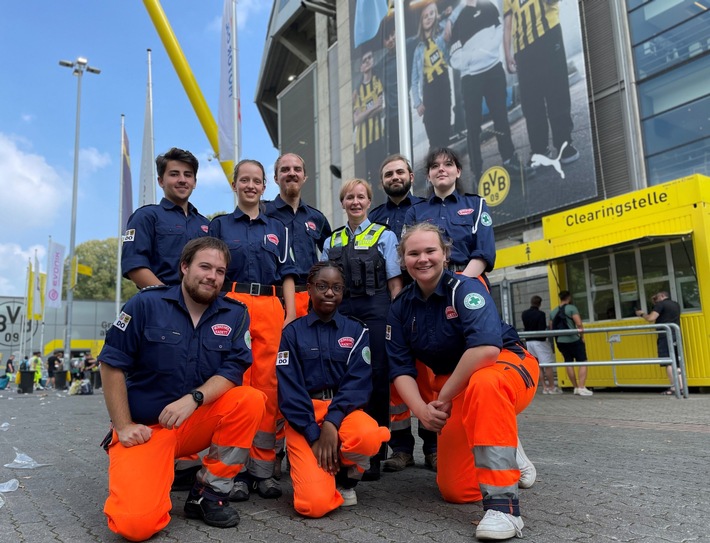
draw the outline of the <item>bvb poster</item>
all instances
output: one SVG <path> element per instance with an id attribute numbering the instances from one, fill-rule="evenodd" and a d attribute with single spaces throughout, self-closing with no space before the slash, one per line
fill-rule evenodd
<path id="1" fill-rule="evenodd" d="M 413 157 L 416 195 L 426 196 L 428 185 L 425 168 L 426 157 L 431 150 L 442 147 L 452 148 L 462 161 L 461 183 L 465 191 L 485 196 L 496 225 L 550 212 L 597 196 L 591 128 L 578 2 L 570 0 L 405 0 L 406 55 L 413 151 L 400 150 L 394 23 L 392 0 L 355 0 L 350 2 L 352 78 L 355 174 L 370 181 L 375 191 L 373 206 L 385 200 L 379 183 L 379 168 L 384 157 L 401 151 Z"/>

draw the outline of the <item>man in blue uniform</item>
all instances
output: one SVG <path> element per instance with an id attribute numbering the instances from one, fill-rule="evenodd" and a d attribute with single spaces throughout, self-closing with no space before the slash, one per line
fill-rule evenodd
<path id="1" fill-rule="evenodd" d="M 138 288 L 163 284 L 175 285 L 180 283 L 179 272 L 179 259 L 183 248 L 188 241 L 207 234 L 209 220 L 200 214 L 194 206 L 189 203 L 189 199 L 196 186 L 197 179 L 198 161 L 191 152 L 173 147 L 163 155 L 158 156 L 156 160 L 159 185 L 163 188 L 164 196 L 158 205 L 146 205 L 135 211 L 128 220 L 127 229 L 123 237 L 121 265 L 123 276 L 133 281 Z"/>
<path id="2" fill-rule="evenodd" d="M 109 456 L 109 494 L 104 510 L 111 530 L 132 541 L 148 539 L 168 524 L 172 506 L 170 498 L 174 458 L 208 449 L 184 507 L 187 518 L 199 518 L 209 525 L 225 528 L 235 526 L 240 516 L 229 506 L 228 497 L 234 478 L 245 462 L 253 439 L 264 413 L 264 395 L 253 388 L 241 386 L 243 375 L 252 363 L 247 309 L 241 303 L 219 296 L 230 257 L 228 248 L 221 240 L 205 237 L 188 242 L 183 251 L 179 265 L 181 284 L 145 289 L 128 301 L 106 336 L 106 343 L 99 356 L 106 404 L 112 421 L 112 429 L 104 444 Z"/>
<path id="3" fill-rule="evenodd" d="M 302 188 L 307 179 L 305 162 L 299 155 L 292 153 L 285 153 L 278 158 L 274 166 L 276 184 L 279 186 L 279 195 L 272 201 L 266 203 L 265 214 L 282 222 L 289 232 L 297 274 L 295 278 L 296 298 L 296 314 L 303 317 L 307 312 L 308 304 L 308 295 L 306 291 L 306 281 L 310 267 L 319 260 L 317 251 L 322 251 L 324 242 L 331 235 L 331 227 L 325 216 L 318 210 L 303 202 L 301 195 Z"/>

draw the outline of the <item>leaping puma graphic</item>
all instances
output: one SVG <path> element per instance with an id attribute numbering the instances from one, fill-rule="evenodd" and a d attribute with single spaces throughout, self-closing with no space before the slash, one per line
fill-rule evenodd
<path id="1" fill-rule="evenodd" d="M 569 143 L 565 141 L 559 150 L 557 158 L 553 159 L 547 156 L 540 154 L 533 154 L 530 159 L 531 163 L 530 164 L 533 169 L 541 166 L 553 166 L 563 180 L 565 178 L 565 174 L 562 168 L 560 161 L 561 155 Z"/>

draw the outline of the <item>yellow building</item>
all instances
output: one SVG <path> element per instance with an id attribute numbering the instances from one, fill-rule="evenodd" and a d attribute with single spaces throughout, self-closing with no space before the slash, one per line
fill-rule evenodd
<path id="1" fill-rule="evenodd" d="M 635 309 L 651 310 L 650 296 L 661 290 L 667 291 L 682 307 L 681 325 L 689 386 L 710 386 L 710 314 L 706 315 L 703 309 L 710 308 L 710 250 L 707 233 L 710 228 L 710 178 L 697 175 L 666 183 L 544 217 L 542 221 L 543 239 L 498 250 L 497 269 L 547 264 L 550 300 L 556 301 L 559 290 L 569 290 L 587 328 L 647 324 L 635 315 Z M 656 358 L 655 334 L 622 335 L 620 343 L 610 343 L 606 334 L 590 334 L 585 337 L 589 360 Z M 618 384 L 666 384 L 666 372 L 656 365 L 619 367 L 616 374 Z M 611 366 L 589 367 L 587 386 L 614 386 L 614 379 Z M 571 386 L 564 372 L 559 370 L 558 377 L 562 386 Z"/>

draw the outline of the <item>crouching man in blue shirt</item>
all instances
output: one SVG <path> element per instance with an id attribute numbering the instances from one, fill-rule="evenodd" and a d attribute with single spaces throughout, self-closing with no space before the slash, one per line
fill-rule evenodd
<path id="1" fill-rule="evenodd" d="M 241 469 L 264 413 L 264 395 L 255 389 L 241 385 L 244 372 L 252 363 L 247 309 L 239 302 L 222 297 L 220 293 L 230 258 L 229 248 L 219 238 L 203 237 L 186 243 L 180 259 L 180 285 L 147 288 L 128 301 L 106 336 L 106 343 L 99 356 L 105 399 L 113 427 L 104 444 L 109 456 L 109 494 L 104 510 L 111 530 L 132 541 L 144 541 L 166 526 L 170 520 L 170 488 L 173 481 L 175 458 L 208 449 L 184 508 L 187 518 L 201 518 L 206 524 L 223 528 L 237 526 L 239 514 L 229 506 L 228 496 L 234 477 Z"/>

